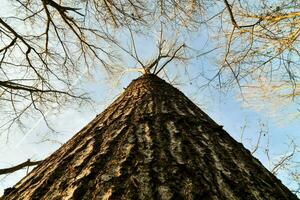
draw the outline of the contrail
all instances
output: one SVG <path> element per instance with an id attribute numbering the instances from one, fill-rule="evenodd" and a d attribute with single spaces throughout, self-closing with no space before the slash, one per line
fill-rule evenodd
<path id="1" fill-rule="evenodd" d="M 40 117 L 36 123 L 31 127 L 33 128 L 30 128 L 22 138 L 15 146 L 14 148 L 16 149 L 19 148 L 19 147 L 32 132 L 40 123 L 44 118 L 45 117 L 53 110 L 53 108 L 48 110 L 44 113 L 44 116 Z M 74 81 L 70 87 L 70 89 L 76 85 L 83 76 L 84 75 L 87 73 L 88 69 L 86 69 L 86 71 L 79 77 Z"/>

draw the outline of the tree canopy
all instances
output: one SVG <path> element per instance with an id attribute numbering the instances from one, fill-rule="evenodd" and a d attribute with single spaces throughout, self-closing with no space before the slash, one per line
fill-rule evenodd
<path id="1" fill-rule="evenodd" d="M 120 55 L 128 54 L 137 61 L 135 67 L 145 67 L 147 63 L 141 63 L 134 47 L 133 34 L 142 34 L 146 36 L 147 30 L 174 30 L 178 33 L 175 37 L 179 38 L 187 34 L 194 34 L 205 27 L 210 43 L 210 48 L 219 52 L 220 57 L 214 67 L 215 73 L 206 78 L 210 84 L 215 81 L 219 87 L 235 84 L 243 90 L 259 87 L 256 83 L 263 78 L 268 83 L 272 82 L 282 97 L 293 99 L 299 96 L 299 71 L 296 67 L 299 63 L 298 41 L 299 33 L 299 2 L 291 0 L 283 2 L 260 0 L 251 2 L 222 0 L 218 1 L 192 0 L 158 0 L 154 1 L 132 0 L 113 1 L 109 0 L 89 0 L 65 1 L 43 0 L 17 0 L 13 1 L 5 1 L 4 11 L 0 19 L 1 47 L 0 54 L 1 82 L 1 106 L 8 120 L 1 126 L 7 128 L 17 121 L 27 112 L 37 111 L 43 114 L 45 107 L 61 105 L 73 98 L 86 101 L 86 96 L 76 92 L 76 83 L 85 69 L 89 70 L 96 66 L 100 66 L 110 74 L 120 70 L 117 64 L 120 60 Z M 174 56 L 174 52 L 182 45 L 182 49 L 188 49 L 190 44 L 181 43 L 168 45 L 165 38 L 161 38 L 157 48 L 158 56 L 150 64 L 161 59 Z M 124 47 L 120 42 L 125 37 L 133 42 L 131 48 Z M 196 57 L 190 54 L 184 59 L 192 59 Z M 131 33 L 124 36 L 126 29 Z"/>

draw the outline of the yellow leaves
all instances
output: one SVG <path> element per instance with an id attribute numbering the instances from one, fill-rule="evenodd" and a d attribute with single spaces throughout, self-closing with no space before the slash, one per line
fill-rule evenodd
<path id="1" fill-rule="evenodd" d="M 262 112 L 271 117 L 276 119 L 284 117 L 285 118 L 279 120 L 282 124 L 283 120 L 287 121 L 293 119 L 297 114 L 295 109 L 288 110 L 292 105 L 293 107 L 293 102 L 294 98 L 300 97 L 300 82 L 296 83 L 293 88 L 290 82 L 286 81 L 278 81 L 270 80 L 264 77 L 258 77 L 251 83 L 243 85 L 243 97 L 245 98 L 238 97 L 246 107 L 253 109 L 258 112 Z"/>
<path id="2" fill-rule="evenodd" d="M 271 15 L 269 16 L 263 17 L 263 21 L 264 20 L 272 22 L 278 22 L 282 20 L 296 17 L 300 17 L 300 12 L 292 12 L 288 13 L 276 13 L 275 15 Z"/>
<path id="3" fill-rule="evenodd" d="M 300 12 L 281 13 L 272 13 L 265 15 L 256 15 L 245 13 L 244 13 L 241 11 L 237 13 L 240 17 L 245 18 L 249 20 L 250 19 L 262 19 L 262 21 L 276 22 L 278 22 L 282 20 L 287 19 L 298 17 L 300 17 Z"/>
<path id="4" fill-rule="evenodd" d="M 187 10 L 188 8 L 188 13 L 189 15 L 193 14 L 196 10 L 197 5 L 196 4 L 196 0 L 189 0 L 188 3 Z"/>
<path id="5" fill-rule="evenodd" d="M 255 26 L 251 29 L 247 28 L 239 29 L 240 33 L 253 32 L 253 34 L 259 37 L 264 39 L 275 40 L 280 41 L 281 45 L 285 43 L 290 43 L 296 40 L 299 36 L 300 27 L 299 26 L 299 22 L 300 12 L 278 13 L 272 13 L 264 15 L 258 15 L 246 13 L 243 13 L 243 11 L 239 11 L 237 15 L 238 15 L 241 21 L 253 21 L 261 19 L 260 25 Z"/>

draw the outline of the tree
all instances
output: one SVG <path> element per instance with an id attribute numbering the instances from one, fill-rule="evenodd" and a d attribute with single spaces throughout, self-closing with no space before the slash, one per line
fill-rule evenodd
<path id="1" fill-rule="evenodd" d="M 264 90 L 266 85 L 262 85 L 262 82 L 273 86 L 272 87 L 273 104 L 278 104 L 279 107 L 286 106 L 293 102 L 299 102 L 299 71 L 297 67 L 299 64 L 299 42 L 299 31 L 298 22 L 299 18 L 298 3 L 294 1 L 276 2 L 260 1 L 256 4 L 249 5 L 245 2 L 241 2 L 230 5 L 227 0 L 225 0 L 226 8 L 229 14 L 232 26 L 225 31 L 227 34 L 227 50 L 223 62 L 223 67 L 229 69 L 233 74 L 233 78 L 247 93 L 256 90 Z M 263 92 L 258 96 L 266 101 L 267 95 Z M 294 111 L 294 115 L 298 115 L 299 111 Z M 257 102 L 252 104 L 252 106 L 256 106 Z"/>
<path id="2" fill-rule="evenodd" d="M 221 0 L 217 1 L 197 0 L 159 0 L 155 1 L 137 0 L 112 1 L 106 0 L 69 1 L 39 0 L 16 0 L 6 1 L 6 8 L 15 12 L 13 15 L 1 14 L 0 25 L 1 40 L 0 45 L 0 83 L 1 129 L 8 129 L 17 123 L 22 125 L 23 119 L 38 113 L 44 116 L 46 122 L 47 108 L 52 107 L 57 109 L 76 99 L 79 103 L 88 100 L 88 96 L 77 88 L 77 82 L 86 76 L 93 74 L 93 69 L 97 66 L 102 67 L 107 74 L 112 75 L 121 70 L 125 71 L 144 71 L 148 69 L 162 73 L 168 60 L 176 60 L 183 61 L 192 60 L 205 52 L 219 55 L 219 59 L 215 66 L 199 70 L 196 74 L 192 74 L 191 81 L 201 77 L 206 80 L 205 84 L 215 86 L 222 89 L 227 86 L 238 86 L 244 99 L 250 99 L 248 92 L 253 85 L 261 89 L 260 80 L 267 80 L 279 88 L 284 88 L 278 93 L 280 103 L 288 104 L 292 101 L 298 101 L 299 92 L 298 49 L 298 39 L 299 3 L 293 0 L 283 2 L 262 0 L 254 2 Z M 157 55 L 152 59 L 142 59 L 135 48 L 134 35 L 141 35 L 148 38 L 147 32 L 153 29 L 166 33 L 165 37 L 159 36 Z M 211 41 L 209 47 L 202 51 L 191 49 L 192 42 L 183 42 L 186 36 L 196 33 L 204 28 L 207 32 Z M 167 30 L 179 30 L 175 42 L 168 42 Z M 131 64 L 125 63 L 120 58 L 130 55 L 133 59 L 134 67 L 128 68 Z M 127 68 L 122 70 L 119 63 Z M 132 44 L 127 49 L 127 43 Z M 162 64 L 158 65 L 159 60 Z"/>
<path id="3" fill-rule="evenodd" d="M 132 82 L 121 96 L 110 106 L 93 120 L 70 140 L 36 168 L 14 187 L 9 189 L 3 197 L 4 200 L 20 198 L 25 199 L 161 199 L 165 200 L 174 198 L 185 199 L 286 199 L 294 200 L 299 199 L 293 194 L 272 174 L 268 171 L 239 143 L 234 140 L 219 126 L 177 89 L 152 74 L 147 74 Z"/>

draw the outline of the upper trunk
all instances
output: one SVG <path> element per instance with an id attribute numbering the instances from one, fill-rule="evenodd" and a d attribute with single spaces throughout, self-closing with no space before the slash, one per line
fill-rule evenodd
<path id="1" fill-rule="evenodd" d="M 154 75 L 145 75 L 131 83 L 124 93 L 110 106 L 65 144 L 37 167 L 14 187 L 3 199 L 148 199 L 220 199 L 275 200 L 284 199 L 291 200 L 297 198 L 273 175 L 239 143 L 233 139 L 218 125 L 178 90 Z"/>

